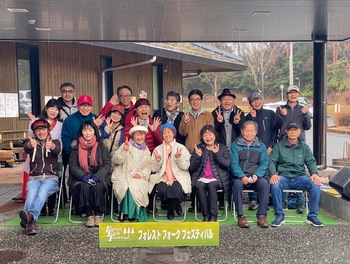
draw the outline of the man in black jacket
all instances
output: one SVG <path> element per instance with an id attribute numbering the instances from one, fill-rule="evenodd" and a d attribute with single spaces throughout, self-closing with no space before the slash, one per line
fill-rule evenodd
<path id="1" fill-rule="evenodd" d="M 167 94 L 164 106 L 165 107 L 161 110 L 156 111 L 153 115 L 153 120 L 156 116 L 160 118 L 162 124 L 169 123 L 173 124 L 177 131 L 179 130 L 179 125 L 181 120 L 184 113 L 180 111 L 179 110 L 180 103 L 181 99 L 179 93 L 173 91 L 169 91 Z M 176 133 L 176 141 L 184 145 L 185 143 L 185 137 L 183 137 L 180 133 Z"/>

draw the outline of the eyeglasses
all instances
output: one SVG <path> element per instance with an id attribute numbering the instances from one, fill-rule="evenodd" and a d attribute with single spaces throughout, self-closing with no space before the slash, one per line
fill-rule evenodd
<path id="1" fill-rule="evenodd" d="M 70 94 L 74 93 L 74 90 L 62 90 L 61 93 L 64 94 Z"/>
<path id="2" fill-rule="evenodd" d="M 126 99 L 132 98 L 131 97 L 131 95 L 120 95 L 119 98 Z"/>
<path id="3" fill-rule="evenodd" d="M 202 100 L 201 98 L 193 98 L 189 100 L 191 101 L 189 102 L 198 102 Z"/>
<path id="4" fill-rule="evenodd" d="M 221 99 L 221 101 L 233 101 L 235 99 L 231 98 L 223 98 L 225 99 Z"/>
<path id="5" fill-rule="evenodd" d="M 173 100 L 165 100 L 165 103 L 175 103 L 179 101 Z"/>

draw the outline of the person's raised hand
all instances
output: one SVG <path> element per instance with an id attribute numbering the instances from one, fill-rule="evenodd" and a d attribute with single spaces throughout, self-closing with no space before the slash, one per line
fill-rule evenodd
<path id="1" fill-rule="evenodd" d="M 240 122 L 241 118 L 240 116 L 242 112 L 241 110 L 237 110 L 236 114 L 234 116 L 233 121 L 236 125 L 237 124 Z"/>
<path id="2" fill-rule="evenodd" d="M 106 126 L 111 129 L 112 129 L 112 126 L 113 122 L 111 118 L 109 117 L 107 117 L 106 120 Z"/>
<path id="3" fill-rule="evenodd" d="M 212 152 L 213 151 L 215 153 L 217 153 L 219 150 L 219 144 L 214 144 Z"/>
<path id="4" fill-rule="evenodd" d="M 184 123 L 187 124 L 190 122 L 190 113 L 188 112 L 187 111 L 184 115 Z"/>
<path id="5" fill-rule="evenodd" d="M 301 111 L 304 115 L 305 114 L 309 112 L 310 107 L 306 106 L 304 106 Z"/>
<path id="6" fill-rule="evenodd" d="M 180 158 L 182 153 L 181 152 L 182 149 L 178 147 L 176 152 L 174 156 L 175 156 L 175 159 L 179 159 Z"/>
<path id="7" fill-rule="evenodd" d="M 137 121 L 137 117 L 132 116 L 130 122 L 133 126 L 137 126 L 138 125 Z"/>
<path id="8" fill-rule="evenodd" d="M 152 132 L 156 130 L 161 123 L 161 121 L 159 117 L 155 117 L 153 120 L 153 124 L 151 126 L 150 124 L 148 125 L 150 129 Z"/>
<path id="9" fill-rule="evenodd" d="M 283 107 L 279 106 L 279 109 L 282 116 L 286 116 L 287 114 L 287 109 L 285 108 L 281 108 Z"/>
<path id="10" fill-rule="evenodd" d="M 195 151 L 195 153 L 199 156 L 201 157 L 202 155 L 202 150 L 198 148 L 196 144 L 194 145 Z"/>
<path id="11" fill-rule="evenodd" d="M 218 109 L 219 110 L 215 110 L 217 117 L 218 118 L 216 118 L 219 123 L 222 123 L 224 119 L 222 113 L 221 115 L 221 111 Z"/>
<path id="12" fill-rule="evenodd" d="M 37 145 L 37 141 L 31 137 L 29 137 L 29 143 L 32 148 L 35 148 Z"/>
<path id="13" fill-rule="evenodd" d="M 105 118 L 103 115 L 98 116 L 100 117 L 94 118 L 93 116 L 93 121 L 96 126 L 99 127 L 103 122 Z"/>
<path id="14" fill-rule="evenodd" d="M 131 138 L 130 137 L 129 141 L 127 137 L 123 145 L 123 149 L 124 151 L 128 151 L 130 147 L 131 142 Z"/>
<path id="15" fill-rule="evenodd" d="M 54 145 L 53 141 L 52 143 L 52 138 L 50 138 L 47 142 L 46 140 L 45 147 L 45 148 L 51 150 L 51 149 Z"/>
<path id="16" fill-rule="evenodd" d="M 35 115 L 34 115 L 30 112 L 29 111 L 26 113 L 28 117 L 29 117 L 32 122 L 34 122 L 36 119 Z"/>
<path id="17" fill-rule="evenodd" d="M 252 117 L 256 117 L 256 111 L 250 104 L 249 107 L 250 113 Z"/>
<path id="18" fill-rule="evenodd" d="M 118 104 L 119 100 L 118 96 L 119 95 L 115 94 L 110 98 L 109 102 L 113 105 L 114 105 Z"/>
<path id="19" fill-rule="evenodd" d="M 160 162 L 162 158 L 162 156 L 156 151 L 158 150 L 154 150 L 154 156 L 157 162 Z"/>

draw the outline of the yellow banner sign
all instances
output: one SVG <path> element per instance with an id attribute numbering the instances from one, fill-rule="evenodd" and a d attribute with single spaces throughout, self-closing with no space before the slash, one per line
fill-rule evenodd
<path id="1" fill-rule="evenodd" d="M 153 247 L 186 246 L 219 246 L 219 222 L 175 222 L 139 223 L 125 223 L 102 223 L 99 227 L 99 241 L 100 247 Z"/>

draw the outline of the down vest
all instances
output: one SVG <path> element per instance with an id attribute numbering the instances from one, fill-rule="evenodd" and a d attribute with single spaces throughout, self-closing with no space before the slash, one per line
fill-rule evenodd
<path id="1" fill-rule="evenodd" d="M 225 144 L 218 143 L 219 147 L 219 152 L 215 153 L 207 149 L 205 144 L 201 144 L 196 147 L 202 150 L 202 155 L 198 156 L 195 151 L 192 153 L 190 161 L 190 168 L 189 170 L 191 175 L 192 181 L 192 186 L 195 186 L 196 182 L 202 177 L 206 164 L 208 155 L 209 155 L 212 169 L 214 176 L 219 182 L 219 187 L 223 189 L 226 194 L 230 193 L 231 180 L 229 168 L 230 168 L 230 154 Z"/>

